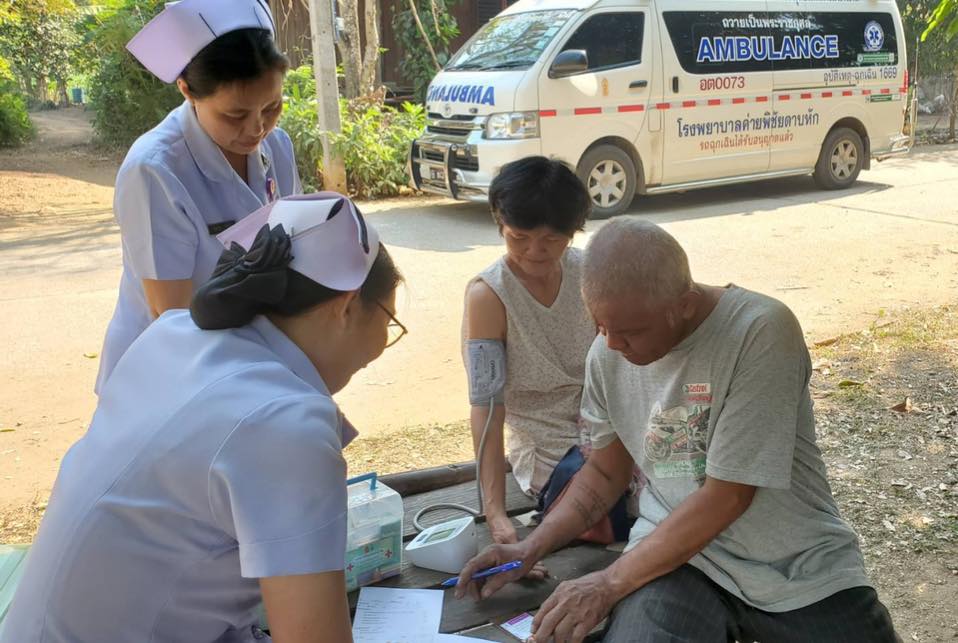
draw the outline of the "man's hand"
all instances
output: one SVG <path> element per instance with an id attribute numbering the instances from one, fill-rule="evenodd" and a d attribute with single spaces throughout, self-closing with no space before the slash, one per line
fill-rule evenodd
<path id="1" fill-rule="evenodd" d="M 503 515 L 488 518 L 488 526 L 494 543 L 499 544 L 514 544 L 518 543 L 518 538 L 517 533 L 509 517 Z"/>
<path id="2" fill-rule="evenodd" d="M 581 643 L 592 629 L 600 623 L 611 611 L 619 599 L 604 571 L 592 573 L 577 579 L 561 583 L 552 594 L 543 604 L 534 619 L 532 628 L 533 636 L 530 640 L 535 643 Z"/>
<path id="3" fill-rule="evenodd" d="M 465 565 L 459 577 L 455 592 L 456 598 L 462 598 L 468 593 L 474 598 L 487 598 L 507 584 L 527 576 L 534 579 L 541 579 L 544 575 L 544 568 L 539 564 L 525 541 L 517 544 L 495 544 L 487 547 Z M 522 561 L 522 566 L 518 569 L 493 575 L 485 579 L 473 581 L 471 576 L 477 572 L 492 567 L 504 564 L 516 560 Z"/>

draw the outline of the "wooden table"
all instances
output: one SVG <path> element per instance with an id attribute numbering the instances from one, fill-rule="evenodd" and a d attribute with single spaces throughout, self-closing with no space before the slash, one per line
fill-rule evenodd
<path id="1" fill-rule="evenodd" d="M 619 554 L 599 545 L 575 544 L 552 554 L 543 561 L 550 573 L 550 577 L 542 581 L 521 581 L 505 587 L 494 596 L 481 602 L 476 602 L 470 599 L 456 600 L 452 590 L 446 590 L 440 631 L 505 643 L 516 643 L 514 639 L 495 625 L 526 611 L 535 612 L 560 582 L 578 577 L 606 567 L 614 561 Z M 410 540 L 417 534 L 411 522 L 414 515 L 423 507 L 444 502 L 454 502 L 475 507 L 477 502 L 475 481 L 468 481 L 447 487 L 404 497 L 404 543 Z M 450 575 L 416 567 L 404 559 L 401 574 L 376 585 L 383 587 L 438 589 L 440 583 Z M 507 481 L 506 504 L 509 516 L 522 514 L 534 509 L 536 503 L 523 494 L 510 473 Z M 438 511 L 423 518 L 424 523 L 431 524 L 462 516 L 462 512 Z M 485 523 L 481 522 L 478 529 L 480 550 L 492 542 Z M 527 528 L 518 526 L 517 531 L 521 539 L 531 531 Z M 359 591 L 350 594 L 350 605 L 354 610 Z"/>

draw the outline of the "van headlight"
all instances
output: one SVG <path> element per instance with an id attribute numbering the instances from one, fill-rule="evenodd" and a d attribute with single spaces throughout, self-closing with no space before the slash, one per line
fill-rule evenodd
<path id="1" fill-rule="evenodd" d="M 516 139 L 535 138 L 539 136 L 539 116 L 537 111 L 530 111 L 526 112 L 518 112 L 493 114 L 488 117 L 485 128 L 484 136 L 488 139 Z"/>

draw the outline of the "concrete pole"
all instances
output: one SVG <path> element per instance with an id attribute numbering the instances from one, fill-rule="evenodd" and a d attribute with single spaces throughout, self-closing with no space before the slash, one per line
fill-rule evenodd
<path id="1" fill-rule="evenodd" d="M 343 193 L 347 192 L 346 172 L 343 160 L 333 149 L 327 133 L 339 133 L 341 129 L 338 86 L 337 82 L 333 7 L 332 0 L 309 0 L 309 6 L 315 79 L 316 83 L 318 122 L 323 150 L 323 181 L 324 189 Z"/>

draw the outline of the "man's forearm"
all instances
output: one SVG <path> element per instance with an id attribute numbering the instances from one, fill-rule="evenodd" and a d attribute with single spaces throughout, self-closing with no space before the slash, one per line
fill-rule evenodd
<path id="1" fill-rule="evenodd" d="M 631 476 L 631 467 L 627 472 L 618 471 L 614 474 L 607 473 L 590 458 L 575 476 L 559 502 L 527 539 L 528 546 L 533 547 L 537 560 L 568 543 L 605 516 L 627 487 Z"/>
<path id="2" fill-rule="evenodd" d="M 650 534 L 641 541 L 635 548 L 621 556 L 605 573 L 618 601 L 653 580 L 676 569 L 687 562 L 730 525 L 748 508 L 756 488 L 709 479 L 704 486 L 687 498 Z"/>

